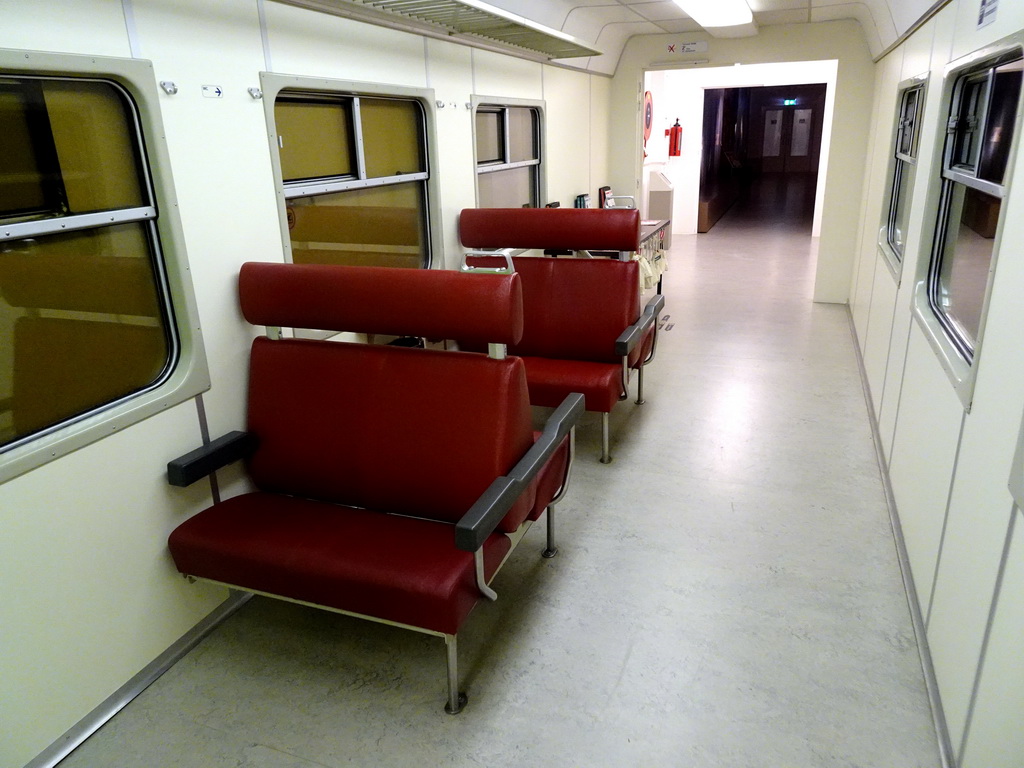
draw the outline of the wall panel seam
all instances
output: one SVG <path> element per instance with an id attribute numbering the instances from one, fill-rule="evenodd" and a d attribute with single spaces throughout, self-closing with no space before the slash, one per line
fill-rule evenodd
<path id="1" fill-rule="evenodd" d="M 925 617 L 925 628 L 929 628 L 935 597 L 936 589 L 945 541 L 951 506 L 953 491 L 957 474 L 967 416 L 968 412 L 964 411 L 961 417 L 961 423 L 958 433 L 957 443 L 952 466 L 943 519 L 943 523 L 932 578 L 927 611 Z"/>
<path id="2" fill-rule="evenodd" d="M 994 588 L 973 682 L 966 715 L 964 729 L 957 754 L 958 762 L 963 760 L 969 736 L 989 643 L 1008 561 L 1017 517 L 1017 505 L 1012 505 L 1009 523 Z"/>
<path id="3" fill-rule="evenodd" d="M 848 304 L 847 313 L 850 330 L 854 340 L 854 350 L 866 405 L 868 418 L 876 453 L 876 459 L 888 512 L 913 630 L 917 644 L 921 666 L 938 744 L 942 768 L 957 768 L 932 660 L 926 632 L 908 557 L 890 477 L 881 446 L 878 422 L 875 416 L 863 358 L 860 349 L 852 313 Z"/>

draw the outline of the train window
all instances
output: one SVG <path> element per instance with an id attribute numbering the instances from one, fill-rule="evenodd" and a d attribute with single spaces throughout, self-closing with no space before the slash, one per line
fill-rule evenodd
<path id="1" fill-rule="evenodd" d="M 924 97 L 924 79 L 915 79 L 901 85 L 898 101 L 898 106 L 893 154 L 891 158 L 889 198 L 886 223 L 884 229 L 884 241 L 888 248 L 882 250 L 891 260 L 894 273 L 898 271 L 898 265 L 903 259 L 905 247 L 907 224 L 916 163 L 919 126 Z"/>
<path id="2" fill-rule="evenodd" d="M 956 73 L 953 82 L 942 173 L 941 199 L 927 284 L 929 304 L 950 342 L 968 365 L 972 362 L 980 336 L 991 271 L 994 267 L 997 231 L 1006 185 L 1007 162 L 1016 127 L 1015 122 L 1020 97 L 1023 66 L 1018 47 L 1011 53 L 987 60 Z"/>
<path id="3" fill-rule="evenodd" d="M 478 183 L 478 207 L 536 207 L 540 199 L 541 187 L 541 111 L 539 106 L 479 103 L 475 111 L 475 140 Z"/>
<path id="4" fill-rule="evenodd" d="M 5 142 L 0 158 L 0 482 L 198 393 L 208 385 L 197 320 L 180 241 L 180 226 L 173 213 L 158 214 L 157 200 L 173 197 L 168 177 L 150 167 L 152 157 L 166 158 L 150 66 L 145 62 L 39 54 L 15 56 L 0 50 L 0 128 Z M 144 141 L 143 130 L 157 137 Z"/>
<path id="5" fill-rule="evenodd" d="M 407 267 L 422 267 L 430 264 L 428 165 L 424 106 L 420 99 L 387 97 L 373 94 L 282 88 L 273 101 L 273 133 L 277 136 L 278 156 L 292 262 Z"/>
<path id="6" fill-rule="evenodd" d="M 285 182 L 301 182 L 313 179 L 352 176 L 355 166 L 354 159 L 355 153 L 350 102 L 308 98 L 278 99 L 275 109 L 282 175 Z M 332 151 L 322 151 L 327 147 Z"/>

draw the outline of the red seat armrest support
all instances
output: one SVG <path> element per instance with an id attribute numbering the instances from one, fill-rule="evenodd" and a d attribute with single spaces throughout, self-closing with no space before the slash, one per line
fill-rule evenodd
<path id="1" fill-rule="evenodd" d="M 615 344 L 616 354 L 623 357 L 627 356 L 643 338 L 645 333 L 657 320 L 665 304 L 664 295 L 658 294 L 648 302 L 640 318 L 626 329 L 616 340 Z"/>
<path id="2" fill-rule="evenodd" d="M 571 392 L 548 418 L 541 436 L 506 476 L 496 478 L 470 509 L 456 524 L 455 539 L 456 547 L 465 551 L 476 551 L 493 531 L 522 492 L 545 465 L 548 460 L 579 420 L 584 412 L 584 395 Z"/>

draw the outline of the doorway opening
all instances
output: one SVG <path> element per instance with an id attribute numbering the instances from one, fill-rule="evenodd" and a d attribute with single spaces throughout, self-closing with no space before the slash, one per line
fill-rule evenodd
<path id="1" fill-rule="evenodd" d="M 646 155 L 636 168 L 641 182 L 641 206 L 644 212 L 652 180 L 666 180 L 672 190 L 672 227 L 674 235 L 697 234 L 703 197 L 706 218 L 715 219 L 743 198 L 735 194 L 737 190 L 751 194 L 767 189 L 790 205 L 795 197 L 812 209 L 810 237 L 819 237 L 838 73 L 838 60 L 734 65 L 725 67 L 647 70 L 643 87 L 653 95 L 652 135 L 645 147 Z M 766 167 L 764 151 L 766 113 L 777 107 L 783 111 L 777 118 L 779 156 L 770 155 Z M 679 156 L 669 156 L 669 138 L 664 134 L 678 120 L 682 129 Z M 706 94 L 721 93 L 720 107 L 707 104 Z M 807 155 L 800 154 L 807 127 Z M 796 115 L 797 109 L 811 108 L 811 114 Z M 806 88 L 817 89 L 805 95 L 813 103 L 803 104 Z M 717 199 L 732 183 L 734 192 Z M 705 132 L 713 137 L 705 152 Z M 803 191 L 786 189 L 791 181 Z M 774 136 L 770 136 L 769 153 L 774 149 Z M 798 104 L 785 104 L 785 100 L 797 100 Z"/>
<path id="2" fill-rule="evenodd" d="M 700 177 L 697 219 L 697 233 L 707 233 L 728 209 L 739 203 L 752 210 L 767 212 L 777 208 L 779 214 L 789 219 L 805 219 L 809 232 L 813 225 L 814 193 L 820 161 L 827 89 L 825 83 L 776 86 L 704 89 Z"/>

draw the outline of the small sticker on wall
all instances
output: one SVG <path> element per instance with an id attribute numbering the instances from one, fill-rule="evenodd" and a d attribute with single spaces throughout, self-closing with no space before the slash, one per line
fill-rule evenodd
<path id="1" fill-rule="evenodd" d="M 707 41 L 698 41 L 694 42 L 686 42 L 667 44 L 667 52 L 671 54 L 679 54 L 702 53 L 708 51 L 708 45 Z"/>
<path id="2" fill-rule="evenodd" d="M 998 4 L 998 0 L 980 0 L 977 27 L 979 29 L 990 24 L 995 20 Z"/>

